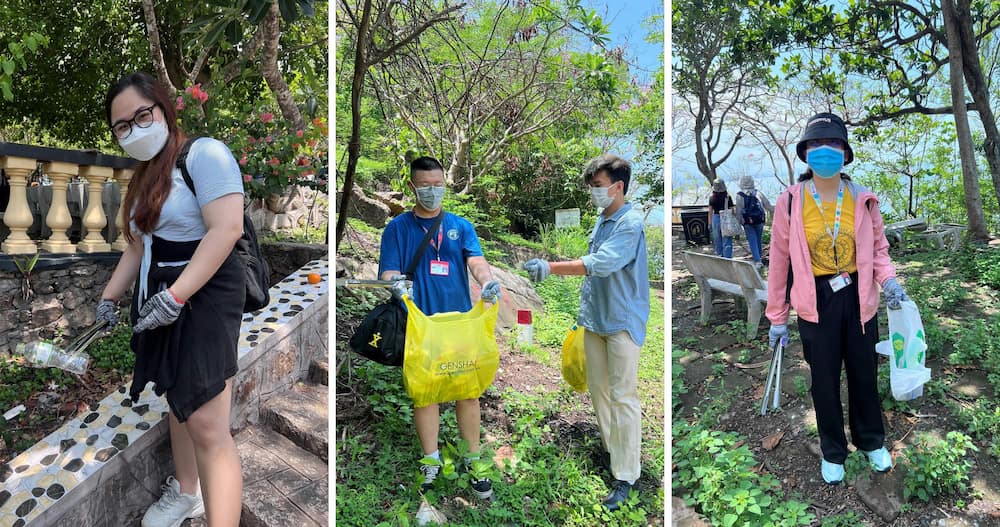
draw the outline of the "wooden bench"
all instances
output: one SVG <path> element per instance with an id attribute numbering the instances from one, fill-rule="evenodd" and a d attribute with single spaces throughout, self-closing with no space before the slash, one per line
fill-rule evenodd
<path id="1" fill-rule="evenodd" d="M 683 251 L 683 257 L 687 267 L 693 276 L 699 287 L 701 299 L 701 313 L 700 322 L 706 325 L 711 315 L 713 290 L 723 292 L 745 300 L 747 305 L 747 324 L 748 338 L 753 339 L 756 335 L 760 319 L 767 302 L 767 283 L 760 275 L 752 263 L 689 251 Z"/>

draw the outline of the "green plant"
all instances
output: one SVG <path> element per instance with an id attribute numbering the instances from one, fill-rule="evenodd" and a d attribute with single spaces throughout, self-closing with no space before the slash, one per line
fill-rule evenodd
<path id="1" fill-rule="evenodd" d="M 793 376 L 792 380 L 796 393 L 800 397 L 805 397 L 809 392 L 809 382 L 804 376 L 798 375 L 794 377 Z"/>
<path id="2" fill-rule="evenodd" d="M 904 480 L 904 500 L 914 496 L 926 502 L 940 494 L 956 492 L 964 493 L 968 488 L 968 474 L 973 462 L 965 457 L 969 452 L 978 450 L 969 437 L 957 431 L 950 431 L 943 442 L 923 433 L 917 435 L 914 445 L 906 451 L 905 456 L 907 460 L 908 471 Z"/>
<path id="3" fill-rule="evenodd" d="M 845 474 L 845 479 L 851 481 L 857 478 L 864 480 L 870 479 L 871 473 L 871 467 L 865 455 L 859 450 L 855 450 L 849 454 L 844 464 Z"/>
<path id="4" fill-rule="evenodd" d="M 544 249 L 549 253 L 565 259 L 577 259 L 586 254 L 588 250 L 590 232 L 581 226 L 557 228 L 553 226 L 543 225 L 539 232 L 539 241 Z"/>
<path id="5" fill-rule="evenodd" d="M 266 111 L 235 128 L 229 145 L 237 158 L 242 171 L 246 190 L 252 197 L 263 198 L 282 194 L 290 185 L 302 185 L 322 191 L 326 190 L 327 182 L 323 170 L 327 162 L 327 126 L 322 118 L 314 118 L 304 130 L 291 130 L 291 124 L 276 118 L 273 113 Z"/>
<path id="6" fill-rule="evenodd" d="M 681 403 L 680 396 L 688 391 L 684 383 L 684 367 L 679 361 L 687 355 L 686 350 L 675 347 L 672 350 L 671 385 L 671 394 L 672 406 L 676 407 Z"/>
<path id="7" fill-rule="evenodd" d="M 92 343 L 85 351 L 92 357 L 92 366 L 108 370 L 115 370 L 122 373 L 130 372 L 135 365 L 135 355 L 131 349 L 130 342 L 132 333 L 129 324 L 118 324 L 110 334 Z"/>
<path id="8" fill-rule="evenodd" d="M 862 518 L 852 511 L 848 511 L 848 512 L 825 517 L 821 520 L 820 527 L 855 527 L 861 524 Z"/>
<path id="9" fill-rule="evenodd" d="M 21 290 L 22 300 L 27 301 L 32 297 L 33 291 L 31 287 L 30 280 L 31 273 L 38 261 L 40 253 L 37 251 L 30 257 L 19 258 L 14 256 L 11 257 L 22 276 Z"/>

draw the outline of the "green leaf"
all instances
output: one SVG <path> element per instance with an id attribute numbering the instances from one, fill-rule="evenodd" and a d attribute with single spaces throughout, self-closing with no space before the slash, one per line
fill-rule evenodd
<path id="1" fill-rule="evenodd" d="M 13 75 L 15 67 L 15 62 L 10 59 L 5 59 L 2 64 L 2 68 L 4 73 L 9 76 Z"/>
<path id="2" fill-rule="evenodd" d="M 11 90 L 9 81 L 5 79 L 0 79 L 0 91 L 2 91 L 4 99 L 8 101 L 14 101 L 14 96 Z"/>
<path id="3" fill-rule="evenodd" d="M 729 513 L 724 515 L 722 523 L 723 527 L 730 527 L 735 524 L 738 518 L 736 514 Z"/>

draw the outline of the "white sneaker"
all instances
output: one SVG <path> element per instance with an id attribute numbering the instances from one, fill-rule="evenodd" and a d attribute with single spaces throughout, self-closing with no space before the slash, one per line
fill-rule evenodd
<path id="1" fill-rule="evenodd" d="M 159 500 L 146 511 L 141 523 L 142 527 L 179 527 L 185 519 L 201 516 L 205 511 L 203 499 L 200 493 L 193 495 L 180 493 L 180 484 L 173 476 L 169 476 L 165 484 L 161 486 L 162 494 Z"/>

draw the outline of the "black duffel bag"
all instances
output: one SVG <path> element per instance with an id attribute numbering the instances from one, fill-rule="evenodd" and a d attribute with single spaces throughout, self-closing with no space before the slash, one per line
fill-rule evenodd
<path id="1" fill-rule="evenodd" d="M 349 341 L 349 345 L 352 350 L 362 356 L 385 365 L 403 366 L 407 313 L 400 301 L 394 297 L 370 310 Z M 443 209 L 437 217 L 431 229 L 427 231 L 405 273 L 406 278 L 412 280 L 413 273 L 425 250 L 431 237 L 438 229 L 444 217 Z"/>

